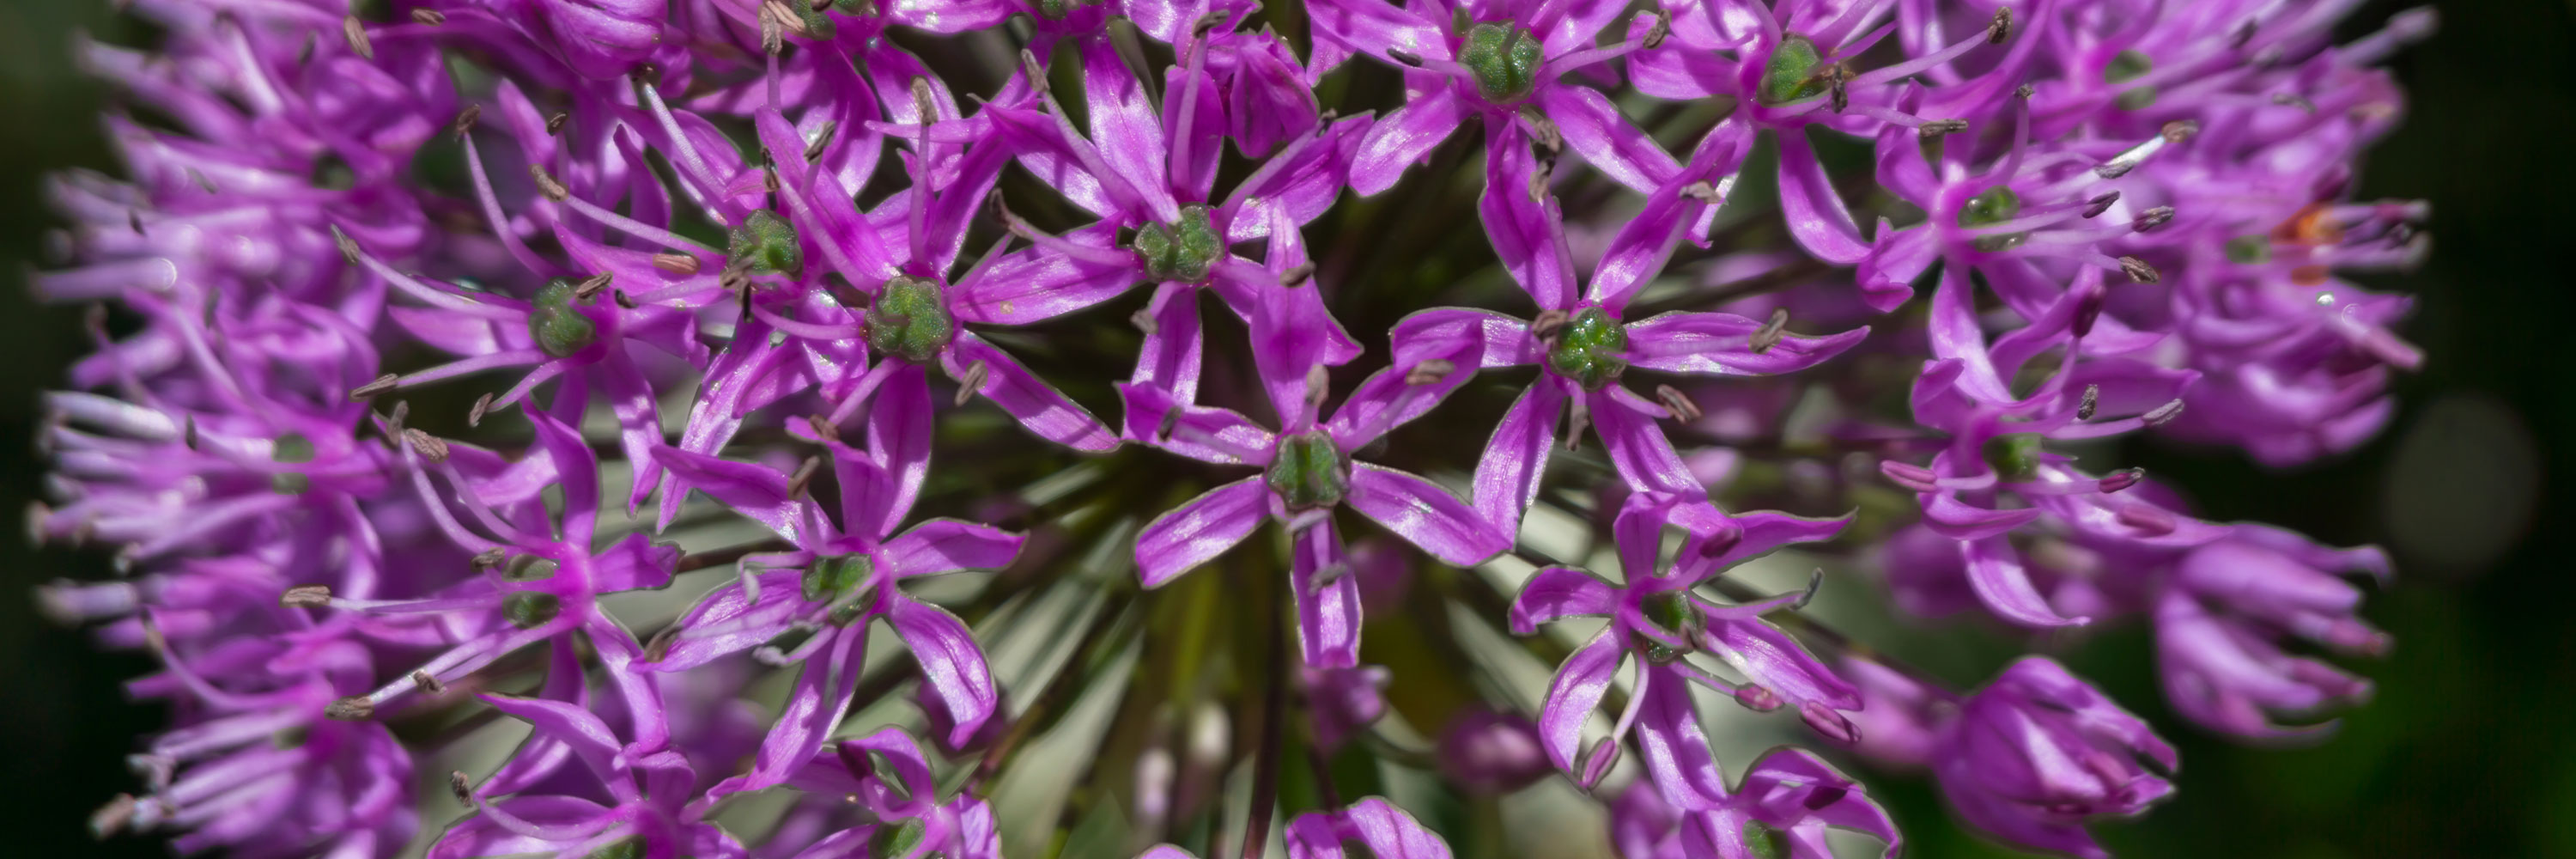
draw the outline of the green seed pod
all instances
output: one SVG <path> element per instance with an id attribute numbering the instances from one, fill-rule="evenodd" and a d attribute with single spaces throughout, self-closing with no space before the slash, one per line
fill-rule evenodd
<path id="1" fill-rule="evenodd" d="M 559 616 L 561 609 L 560 599 L 553 594 L 539 591 L 518 591 L 507 596 L 503 603 L 503 614 L 513 625 L 523 629 L 533 629 L 552 621 Z"/>
<path id="2" fill-rule="evenodd" d="M 802 274 L 802 254 L 796 230 L 773 211 L 764 209 L 751 212 L 740 225 L 730 230 L 728 255 L 748 266 L 748 270 L 757 273 L 780 273 L 793 277 Z"/>
<path id="3" fill-rule="evenodd" d="M 312 442 L 305 435 L 289 432 L 275 440 L 272 451 L 272 461 L 279 463 L 310 463 L 316 458 L 317 452 Z M 283 471 L 270 474 L 271 490 L 281 494 L 300 494 L 310 489 L 311 483 L 309 476 L 299 472 Z"/>
<path id="4" fill-rule="evenodd" d="M 567 358 L 592 344 L 597 336 L 596 326 L 591 319 L 572 304 L 576 287 L 571 281 L 559 278 L 552 281 L 538 291 L 533 301 L 528 321 L 530 335 L 540 350 L 554 358 Z"/>
<path id="5" fill-rule="evenodd" d="M 1962 205 L 1958 217 L 1958 225 L 1965 228 L 1980 227 L 2009 221 L 2020 214 L 2022 206 L 2019 196 L 2007 186 L 1998 185 L 1971 198 Z M 2002 251 L 2018 245 L 2028 237 L 2026 232 L 1978 236 L 1972 243 L 1979 250 L 1989 252 Z"/>
<path id="6" fill-rule="evenodd" d="M 953 340 L 956 325 L 946 305 L 943 287 L 936 280 L 908 277 L 898 277 L 889 281 L 863 320 L 863 333 L 870 346 L 880 354 L 894 356 L 919 364 L 929 363 Z"/>
<path id="7" fill-rule="evenodd" d="M 1765 68 L 1757 93 L 1757 101 L 1766 106 L 1780 106 L 1818 97 L 1829 91 L 1831 82 L 1817 72 L 1823 58 L 1812 41 L 1796 34 L 1789 34 L 1774 48 Z"/>
<path id="8" fill-rule="evenodd" d="M 1341 503 L 1347 492 L 1347 466 L 1336 443 L 1328 434 L 1319 430 L 1297 435 L 1284 436 L 1279 439 L 1273 461 L 1266 473 L 1267 483 L 1284 501 L 1290 510 L 1298 511 L 1328 507 Z"/>
<path id="9" fill-rule="evenodd" d="M 1129 245 L 1143 259 L 1148 275 L 1158 282 L 1197 282 L 1205 279 L 1225 250 L 1225 241 L 1213 224 L 1211 210 L 1207 205 L 1194 203 L 1181 207 L 1179 218 L 1168 224 L 1149 224 L 1139 228 Z"/>
<path id="10" fill-rule="evenodd" d="M 1543 62 L 1543 44 L 1527 30 L 1507 23 L 1487 22 L 1470 26 L 1458 56 L 1459 63 L 1470 71 L 1482 95 L 1490 101 L 1509 102 L 1528 96 L 1535 88 L 1539 68 Z"/>
<path id="11" fill-rule="evenodd" d="M 1548 352 L 1548 364 L 1559 374 L 1575 380 L 1588 391 L 1598 391 L 1618 379 L 1630 365 L 1623 355 L 1628 346 L 1628 337 L 1622 324 L 1598 307 L 1584 308 L 1558 330 Z"/>
<path id="12" fill-rule="evenodd" d="M 2036 433 L 2015 433 L 1997 436 L 1986 443 L 1983 449 L 1984 458 L 2005 480 L 2024 481 L 2034 478 L 2041 462 L 2042 438 Z"/>

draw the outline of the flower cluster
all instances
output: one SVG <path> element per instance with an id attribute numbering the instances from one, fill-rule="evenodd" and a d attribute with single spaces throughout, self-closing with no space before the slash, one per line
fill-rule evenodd
<path id="1" fill-rule="evenodd" d="M 1827 856 L 1826 828 L 1901 840 L 1860 784 L 1808 750 L 1776 749 L 1728 779 L 1704 725 L 1701 689 L 1797 718 L 1825 747 L 1931 772 L 1964 821 L 2016 846 L 2100 856 L 2086 822 L 2140 811 L 2173 790 L 2174 751 L 2144 723 L 2045 657 L 2024 658 L 1977 692 L 1952 691 L 1800 613 L 1823 586 L 1765 594 L 1729 571 L 1778 550 L 1876 561 L 1901 608 L 2044 629 L 2143 617 L 2173 709 L 2210 731 L 2262 739 L 2367 693 L 2369 683 L 2312 654 L 2384 652 L 2344 574 L 2390 575 L 2386 558 L 2260 525 L 2206 522 L 2142 471 L 2077 467 L 2113 437 L 2151 431 L 2290 466 L 2352 449 L 2388 419 L 2387 377 L 2422 358 L 2388 329 L 2407 306 L 2342 278 L 2420 258 L 2422 204 L 2352 200 L 2354 164 L 2399 119 L 2401 95 L 2377 62 L 2433 26 L 2426 10 L 2337 44 L 2344 3 L 2180 0 L 392 0 L 135 0 L 166 33 L 153 48 L 85 47 L 133 110 L 107 120 L 127 175 L 59 178 L 68 266 L 36 278 L 43 299 L 91 305 L 96 348 L 49 399 L 54 504 L 30 513 L 35 535 L 112 549 L 120 578 L 40 587 L 47 611 L 160 661 L 131 691 L 170 702 L 178 723 L 131 758 L 145 787 L 102 808 L 92 825 L 245 856 L 390 856 L 441 824 L 430 856 L 998 857 L 1012 831 L 989 800 L 1034 743 L 1094 751 L 1061 825 L 1129 809 L 1124 852 L 1179 838 L 1281 840 L 1290 857 L 1448 857 L 1440 837 L 1382 797 L 1340 801 L 1337 755 L 1384 759 L 1464 797 L 1491 797 L 1559 772 L 1608 804 L 1612 846 L 1627 857 Z M 1563 662 L 1534 712 L 1475 682 L 1459 607 Z M 416 772 L 497 713 L 530 732 L 495 768 L 451 773 L 452 799 L 413 797 Z M 1066 713 L 1101 687 L 1120 702 L 1097 744 Z M 1221 800 L 1235 767 L 1250 767 L 1250 810 L 1230 819 Z M 987 644 L 1045 637 L 1031 666 L 987 658 Z M 1283 748 L 1308 751 L 1314 778 L 1283 777 Z"/>

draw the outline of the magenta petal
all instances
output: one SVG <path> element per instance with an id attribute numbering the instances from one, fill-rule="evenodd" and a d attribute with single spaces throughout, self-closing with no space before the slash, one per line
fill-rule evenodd
<path id="1" fill-rule="evenodd" d="M 1523 517 L 1540 488 L 1557 433 L 1556 424 L 1564 398 L 1560 385 L 1543 377 L 1529 385 L 1497 425 L 1474 475 L 1473 504 L 1481 516 L 1506 538 L 1517 539 Z"/>
<path id="2" fill-rule="evenodd" d="M 1135 268 L 1077 259 L 1039 246 L 1010 252 L 952 289 L 951 304 L 959 321 L 997 325 L 1027 325 L 1081 310 L 1118 296 L 1144 279 Z M 1061 237 L 1067 242 L 1122 253 L 1107 230 L 1085 228 Z"/>
<path id="3" fill-rule="evenodd" d="M 1468 343 L 1481 343 L 1480 367 L 1491 368 L 1536 364 L 1543 355 L 1538 340 L 1530 334 L 1528 321 L 1491 311 L 1469 308 L 1433 308 L 1412 312 L 1399 321 L 1389 335 L 1398 367 L 1461 350 Z"/>
<path id="4" fill-rule="evenodd" d="M 1574 763 L 1581 752 L 1579 746 L 1584 725 L 1605 694 L 1626 651 L 1614 628 L 1605 630 L 1568 658 L 1555 675 L 1546 697 L 1539 723 L 1542 743 L 1557 768 L 1570 774 L 1575 772 Z"/>
<path id="5" fill-rule="evenodd" d="M 1364 463 L 1352 465 L 1349 492 L 1345 500 L 1348 505 L 1429 554 L 1455 567 L 1478 564 L 1509 547 L 1506 539 L 1470 507 L 1448 491 L 1420 477 L 1408 473 Z"/>
<path id="6" fill-rule="evenodd" d="M 1814 153 L 1801 128 L 1779 132 L 1779 197 L 1791 233 L 1798 243 L 1817 258 L 1838 265 L 1852 265 L 1866 258 L 1871 247 L 1861 238 L 1858 227 Z"/>
<path id="7" fill-rule="evenodd" d="M 881 551 L 888 573 L 897 578 L 966 570 L 999 570 L 1009 566 L 1020 550 L 1024 540 L 1022 536 L 987 525 L 951 519 L 931 519 L 882 544 Z"/>
<path id="8" fill-rule="evenodd" d="M 2016 551 L 2005 537 L 1993 536 L 1969 541 L 1962 546 L 1970 584 L 1988 608 L 2004 619 L 2027 626 L 2052 627 L 2085 624 L 2090 619 L 2082 616 L 2070 617 L 2060 614 L 2034 586 Z"/>
<path id="9" fill-rule="evenodd" d="M 525 834 L 502 825 L 485 816 L 476 815 L 459 822 L 443 834 L 426 855 L 432 859 L 465 859 L 475 857 L 559 852 L 573 843 L 552 841 Z M 494 808 L 546 831 L 563 834 L 575 839 L 583 838 L 615 822 L 609 809 L 582 798 L 554 795 L 508 797 L 493 803 Z"/>
<path id="10" fill-rule="evenodd" d="M 1080 44 L 1086 104 L 1089 108 L 1092 139 L 1097 143 L 1102 160 L 1140 194 L 1159 220 L 1170 220 L 1178 215 L 1163 160 L 1169 150 L 1161 117 L 1155 109 L 1152 98 L 1105 33 L 1086 38 Z"/>
<path id="11" fill-rule="evenodd" d="M 1529 146 L 1521 144 L 1516 133 L 1495 136 L 1487 148 L 1487 185 L 1479 197 L 1478 210 L 1490 242 L 1506 270 L 1542 309 L 1567 309 L 1575 299 L 1573 265 L 1552 195 L 1543 201 L 1532 201 L 1528 185 L 1538 168 Z"/>
<path id="12" fill-rule="evenodd" d="M 612 762 L 623 744 L 605 722 L 583 707 L 564 701 L 487 694 L 478 697 L 504 714 L 530 723 L 535 731 L 564 744 L 602 779 L 615 778 Z"/>
<path id="13" fill-rule="evenodd" d="M 1901 851 L 1902 839 L 1889 815 L 1863 792 L 1863 785 L 1839 772 L 1809 751 L 1793 748 L 1780 748 L 1763 755 L 1744 776 L 1739 793 L 1741 801 L 1756 808 L 1775 825 L 1790 825 L 1809 820 L 1870 835 L 1885 843 L 1881 857 L 1893 857 Z"/>
<path id="14" fill-rule="evenodd" d="M 1146 587 L 1156 587 L 1218 556 L 1250 535 L 1269 515 L 1270 489 L 1258 475 L 1212 489 L 1153 520 L 1139 536 L 1136 552 L 1140 578 Z"/>
<path id="15" fill-rule="evenodd" d="M 935 413 L 925 368 L 908 366 L 895 369 L 873 396 L 866 423 L 869 452 L 862 464 L 855 452 L 833 449 L 837 475 L 844 478 L 842 489 L 846 529 L 875 539 L 891 533 L 906 519 L 928 475 Z"/>
<path id="16" fill-rule="evenodd" d="M 1677 373 L 1774 375 L 1806 369 L 1834 357 L 1864 339 L 1870 330 L 1865 327 L 1821 337 L 1784 335 L 1763 352 L 1753 351 L 1749 341 L 1764 323 L 1731 314 L 1710 312 L 1670 312 L 1627 325 L 1630 362 L 1636 367 Z"/>
<path id="17" fill-rule="evenodd" d="M 656 544 L 644 533 L 632 533 L 596 554 L 590 561 L 592 588 L 601 593 L 660 588 L 668 584 L 681 553 L 677 544 Z"/>
<path id="18" fill-rule="evenodd" d="M 1307 7 L 1316 41 L 1335 44 L 1350 52 L 1368 53 L 1391 62 L 1386 52 L 1391 49 L 1439 59 L 1450 58 L 1446 33 L 1436 23 L 1414 15 L 1404 8 L 1378 0 L 1313 0 Z"/>
<path id="19" fill-rule="evenodd" d="M 1362 617 L 1357 575 L 1352 575 L 1329 517 L 1293 537 L 1291 583 L 1299 627 L 1299 636 L 1304 665 L 1315 668 L 1350 668 L 1357 664 Z"/>
<path id="20" fill-rule="evenodd" d="M 756 521 L 792 542 L 801 539 L 799 512 L 803 505 L 787 495 L 790 477 L 762 466 L 732 461 L 665 447 L 656 455 L 688 488 L 703 492 L 737 512 Z"/>
<path id="21" fill-rule="evenodd" d="M 1169 392 L 1178 402 L 1195 402 L 1204 351 L 1204 337 L 1199 306 L 1202 289 L 1184 284 L 1168 283 L 1159 285 L 1147 310 L 1154 324 L 1145 334 L 1131 379 L 1134 384 L 1159 388 Z M 1134 433 L 1131 417 L 1129 439 L 1142 438 Z"/>
<path id="22" fill-rule="evenodd" d="M 972 364 L 985 364 L 987 374 L 978 392 L 1014 416 L 1026 429 L 1042 438 L 1086 452 L 1105 452 L 1117 446 L 1117 437 L 1088 412 L 1029 371 L 1009 355 L 973 334 L 961 334 L 941 358 L 952 375 L 963 379 Z"/>
<path id="23" fill-rule="evenodd" d="M 1707 808 L 1725 799 L 1728 791 L 1692 701 L 1688 678 L 1668 666 L 1649 666 L 1640 672 L 1641 695 L 1634 730 L 1645 768 L 1667 798 L 1686 808 Z"/>
<path id="24" fill-rule="evenodd" d="M 952 725 L 948 742 L 962 747 L 993 713 L 999 697 L 982 652 L 964 623 L 942 608 L 897 595 L 888 599 L 887 619 L 919 663 L 923 680 L 934 694 L 930 697 L 946 709 Z"/>
<path id="25" fill-rule="evenodd" d="M 1596 268 L 1588 292 L 1590 300 L 1613 310 L 1624 307 L 1631 296 L 1661 271 L 1689 225 L 1692 207 L 1705 204 L 1686 203 L 1678 186 L 1666 186 L 1651 193 L 1644 208 L 1618 230 Z"/>
<path id="26" fill-rule="evenodd" d="M 705 595 L 676 622 L 679 631 L 660 660 L 648 664 L 648 669 L 663 672 L 684 671 L 731 654 L 754 648 L 790 630 L 805 604 L 799 597 L 801 570 L 765 570 L 754 575 L 759 585 L 759 602 L 752 602 L 739 582 L 727 582 Z"/>
<path id="27" fill-rule="evenodd" d="M 846 712 L 865 661 L 867 634 L 855 628 L 835 637 L 821 652 L 809 656 L 775 723 L 761 743 L 749 772 L 729 778 L 708 789 L 709 798 L 762 789 L 782 783 L 819 750 Z"/>
<path id="28" fill-rule="evenodd" d="M 1463 100 L 1444 85 L 1434 91 L 1417 96 L 1370 128 L 1353 158 L 1349 172 L 1352 191 L 1362 196 L 1372 196 L 1393 186 L 1406 171 L 1447 138 L 1463 123 L 1467 113 Z M 1377 5 L 1374 0 L 1349 0 L 1350 5 Z"/>
<path id="29" fill-rule="evenodd" d="M 1274 446 L 1274 434 L 1248 418 L 1230 410 L 1192 406 L 1176 402 L 1171 394 L 1157 387 L 1121 382 L 1118 386 L 1126 406 L 1126 430 L 1130 437 L 1182 456 L 1218 464 L 1263 464 Z"/>
<path id="30" fill-rule="evenodd" d="M 1539 569 L 1523 586 L 1510 608 L 1509 626 L 1513 634 L 1525 636 L 1536 633 L 1538 625 L 1565 617 L 1607 615 L 1615 611 L 1618 605 L 1617 588 L 1585 571 L 1567 567 L 1551 566 Z"/>
<path id="31" fill-rule="evenodd" d="M 1680 166 L 1663 148 L 1624 118 L 1603 94 L 1590 88 L 1568 84 L 1541 85 L 1536 99 L 1563 136 L 1565 145 L 1610 179 L 1641 193 L 1651 193 L 1679 172 Z"/>
<path id="32" fill-rule="evenodd" d="M 598 511 L 600 496 L 597 458 L 577 432 L 544 413 L 526 405 L 523 400 L 523 410 L 534 428 L 537 447 L 545 451 L 554 464 L 557 479 L 554 484 L 563 491 L 562 538 L 565 543 L 586 549 L 591 542 Z"/>
<path id="33" fill-rule="evenodd" d="M 1375 859 L 1449 859 L 1452 855 L 1444 842 L 1409 815 L 1381 798 L 1370 797 L 1339 811 L 1304 813 L 1289 825 L 1285 834 L 1289 859 L 1343 859 L 1347 854 L 1342 846 L 1347 842 L 1360 842 Z"/>
<path id="34" fill-rule="evenodd" d="M 1591 403 L 1591 421 L 1614 465 L 1629 486 L 1640 492 L 1664 493 L 1684 497 L 1704 497 L 1705 493 L 1653 419 L 1615 400 L 1608 393 L 1583 393 Z"/>
<path id="35" fill-rule="evenodd" d="M 1792 705 L 1813 701 L 1835 709 L 1856 710 L 1863 705 L 1856 689 L 1811 655 L 1800 644 L 1770 624 L 1758 619 L 1730 619 L 1708 612 L 1707 639 L 1718 657 L 1753 683 L 1768 689 Z"/>

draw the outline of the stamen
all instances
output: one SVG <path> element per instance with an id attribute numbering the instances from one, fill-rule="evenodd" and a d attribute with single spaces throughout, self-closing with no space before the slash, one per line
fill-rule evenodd
<path id="1" fill-rule="evenodd" d="M 443 693 L 446 688 L 445 684 L 424 670 L 416 670 L 410 674 L 410 678 L 418 689 L 424 693 L 433 695 Z"/>
<path id="2" fill-rule="evenodd" d="M 802 497 L 815 476 L 819 473 L 822 463 L 822 458 L 818 456 L 809 456 L 799 466 L 792 476 L 786 489 L 786 496 L 791 499 Z"/>
<path id="3" fill-rule="evenodd" d="M 568 112 L 558 112 L 549 117 L 545 123 L 545 129 L 549 136 L 559 136 L 570 118 Z"/>
<path id="4" fill-rule="evenodd" d="M 1964 132 L 1969 128 L 1968 120 L 1954 118 L 1928 121 L 1917 127 L 1919 136 L 1925 139 L 1934 139 L 1948 134 Z"/>
<path id="5" fill-rule="evenodd" d="M 1703 411 L 1695 402 L 1680 390 L 1668 384 L 1657 385 L 1656 391 L 1657 399 L 1665 408 L 1673 420 L 1684 422 L 1696 421 L 1702 417 Z"/>
<path id="6" fill-rule="evenodd" d="M 2143 468 L 2130 467 L 2100 478 L 2097 484 L 2100 492 L 2107 493 L 2116 493 L 2135 485 L 2144 479 L 2145 473 Z"/>
<path id="7" fill-rule="evenodd" d="M 450 131 L 461 141 L 468 136 L 472 129 L 479 119 L 482 108 L 478 105 L 468 105 L 454 120 Z"/>
<path id="8" fill-rule="evenodd" d="M 2077 420 L 2082 421 L 2090 420 L 2096 414 L 2100 390 L 2099 384 L 2088 384 L 2083 391 L 2076 412 Z"/>
<path id="9" fill-rule="evenodd" d="M 1989 25 L 1987 39 L 1989 44 L 2001 44 L 2009 38 L 2013 30 L 2013 15 L 2010 7 L 1998 7 Z"/>
<path id="10" fill-rule="evenodd" d="M 350 393 L 350 399 L 354 401 L 367 400 L 392 390 L 397 386 L 399 378 L 396 374 L 387 373 L 366 384 L 353 389 Z"/>
<path id="11" fill-rule="evenodd" d="M 2169 422 L 2178 416 L 2184 410 L 2184 400 L 2176 399 L 2145 413 L 2142 417 L 2147 426 L 2154 427 Z"/>
<path id="12" fill-rule="evenodd" d="M 351 696 L 334 701 L 325 708 L 325 716 L 334 720 L 351 721 L 365 721 L 374 718 L 375 703 L 368 696 Z"/>
<path id="13" fill-rule="evenodd" d="M 446 442 L 417 428 L 407 428 L 404 432 L 405 439 L 420 456 L 433 463 L 444 463 L 449 455 L 449 448 Z"/>
<path id="14" fill-rule="evenodd" d="M 493 403 L 495 396 L 489 392 L 485 392 L 474 402 L 469 411 L 468 417 L 469 427 L 479 427 L 479 423 L 487 414 Z"/>
<path id="15" fill-rule="evenodd" d="M 373 62 L 375 58 L 372 45 L 363 23 L 354 14 L 343 18 L 342 29 L 345 40 L 352 51 L 368 62 Z"/>
<path id="16" fill-rule="evenodd" d="M 1312 277 L 1316 270 L 1316 266 L 1310 261 L 1293 266 L 1280 274 L 1281 286 L 1293 288 L 1305 285 Z"/>
<path id="17" fill-rule="evenodd" d="M 690 255 L 674 252 L 660 252 L 652 256 L 651 263 L 657 269 L 685 277 L 696 275 L 701 270 L 702 264 L 698 258 Z"/>
<path id="18" fill-rule="evenodd" d="M 452 771 L 448 783 L 451 794 L 461 804 L 471 808 L 474 804 L 472 788 L 467 774 L 461 771 Z"/>
<path id="19" fill-rule="evenodd" d="M 309 608 L 326 606 L 331 602 L 332 590 L 326 585 L 302 585 L 288 588 L 281 596 L 279 603 L 282 607 L 295 608 Z"/>
<path id="20" fill-rule="evenodd" d="M 552 201 L 560 203 L 564 201 L 570 196 L 568 188 L 554 177 L 542 166 L 542 165 L 532 164 L 527 168 L 542 194 Z"/>
<path id="21" fill-rule="evenodd" d="M 1444 359 L 1432 359 L 1418 363 L 1406 373 L 1405 380 L 1408 385 L 1421 386 L 1437 384 L 1447 378 L 1455 369 L 1455 363 Z"/>
<path id="22" fill-rule="evenodd" d="M 410 14 L 411 19 L 416 23 L 426 26 L 436 26 L 444 23 L 446 19 L 444 13 L 433 9 L 420 8 L 412 10 Z"/>
<path id="23" fill-rule="evenodd" d="M 2104 213 L 2121 198 L 2121 192 L 2115 189 L 2095 197 L 2088 201 L 2084 210 L 2082 217 L 2089 219 L 2094 218 Z"/>
<path id="24" fill-rule="evenodd" d="M 2150 284 L 2158 282 L 2160 278 L 2159 273 L 2154 267 L 2134 256 L 2121 256 L 2118 261 L 2123 272 L 2135 283 Z"/>
<path id="25" fill-rule="evenodd" d="M 1749 338 L 1748 347 L 1754 354 L 1764 354 L 1781 340 L 1789 317 L 1789 311 L 1784 307 L 1774 309 L 1768 321 Z"/>
<path id="26" fill-rule="evenodd" d="M 1579 449 L 1582 436 L 1588 428 L 1590 423 L 1588 395 L 1582 392 L 1578 392 L 1567 398 L 1568 427 L 1565 442 L 1565 450 L 1572 451 Z"/>
<path id="27" fill-rule="evenodd" d="M 1658 48 L 1670 36 L 1672 16 L 1669 11 L 1659 5 L 1646 12 L 1641 12 L 1640 15 L 1651 14 L 1655 19 L 1641 40 L 1641 47 L 1649 50 Z"/>
<path id="28" fill-rule="evenodd" d="M 1306 408 L 1309 413 L 1319 410 L 1322 403 L 1329 394 L 1329 373 L 1322 364 L 1311 364 L 1306 376 L 1305 398 Z"/>
<path id="29" fill-rule="evenodd" d="M 2151 231 L 2172 220 L 2175 211 L 2170 205 L 2151 209 L 2132 220 L 2132 229 L 2136 232 L 2143 233 Z"/>

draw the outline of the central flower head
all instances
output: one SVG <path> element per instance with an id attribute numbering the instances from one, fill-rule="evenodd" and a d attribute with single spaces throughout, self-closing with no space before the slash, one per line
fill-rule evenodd
<path id="1" fill-rule="evenodd" d="M 1600 307 L 1588 307 L 1577 313 L 1558 329 L 1548 347 L 1548 364 L 1559 374 L 1575 380 L 1587 390 L 1597 391 L 1617 380 L 1630 364 L 1623 356 L 1628 346 L 1628 337 L 1623 325 Z"/>
<path id="2" fill-rule="evenodd" d="M 1774 107 L 1811 99 L 1827 93 L 1831 87 L 1827 70 L 1818 68 L 1823 64 L 1823 58 L 1813 42 L 1804 36 L 1789 33 L 1773 50 L 1765 66 L 1756 97 L 1761 104 Z"/>
<path id="3" fill-rule="evenodd" d="M 2018 194 L 2006 186 L 1998 185 L 1969 199 L 1961 206 L 1958 216 L 1958 224 L 1965 229 L 2006 222 L 2018 216 L 2023 206 Z M 1993 252 L 2005 250 L 2018 245 L 2028 236 L 2027 232 L 1978 236 L 1971 244 L 1980 251 Z"/>
<path id="4" fill-rule="evenodd" d="M 1224 251 L 1224 242 L 1213 223 L 1210 209 L 1206 204 L 1192 203 L 1181 207 L 1179 217 L 1170 224 L 1154 223 L 1139 228 L 1130 245 L 1143 259 L 1148 273 L 1157 281 L 1174 282 L 1195 282 L 1205 279 L 1213 265 Z"/>
<path id="5" fill-rule="evenodd" d="M 897 356 L 917 364 L 930 362 L 954 338 L 955 322 L 945 303 L 944 289 L 937 280 L 900 276 L 889 280 L 862 322 L 863 334 L 870 346 L 880 354 Z"/>
<path id="6" fill-rule="evenodd" d="M 1669 663 L 1696 649 L 1691 643 L 1697 640 L 1701 624 L 1700 614 L 1690 602 L 1685 591 L 1676 590 L 1643 597 L 1638 605 L 1644 620 L 1658 630 L 1683 642 L 1678 647 L 1644 634 L 1635 634 L 1634 641 L 1644 658 L 1656 664 Z"/>
<path id="7" fill-rule="evenodd" d="M 1987 441 L 1983 449 L 1984 458 L 1991 467 L 2006 480 L 2027 481 L 2034 478 L 2041 462 L 2042 447 L 2041 436 L 2035 433 L 2014 433 L 1997 436 Z"/>
<path id="8" fill-rule="evenodd" d="M 873 562 L 869 556 L 862 554 L 820 557 L 808 565 L 800 579 L 800 594 L 806 601 L 831 605 L 829 619 L 836 625 L 847 625 L 865 609 L 867 592 L 865 588 L 872 582 Z"/>
<path id="9" fill-rule="evenodd" d="M 1278 440 L 1274 458 L 1266 474 L 1267 483 L 1292 512 L 1329 507 L 1341 502 L 1347 492 L 1347 463 L 1330 434 L 1317 430 L 1301 434 L 1283 436 Z"/>
<path id="10" fill-rule="evenodd" d="M 1458 57 L 1459 63 L 1470 71 L 1481 94 L 1490 101 L 1509 102 L 1528 96 L 1535 88 L 1538 72 L 1543 60 L 1543 45 L 1533 33 L 1510 22 L 1481 22 L 1467 29 Z"/>
<path id="11" fill-rule="evenodd" d="M 781 273 L 793 277 L 801 274 L 802 264 L 801 247 L 796 230 L 786 221 L 770 210 L 762 209 L 751 212 L 741 224 L 732 228 L 729 235 L 728 255 L 751 271 L 757 273 Z"/>
<path id="12" fill-rule="evenodd" d="M 528 319 L 529 333 L 540 350 L 554 358 L 566 358 L 588 346 L 596 339 L 596 325 L 589 317 L 574 306 L 576 286 L 567 279 L 559 278 L 551 281 L 535 295 Z"/>

